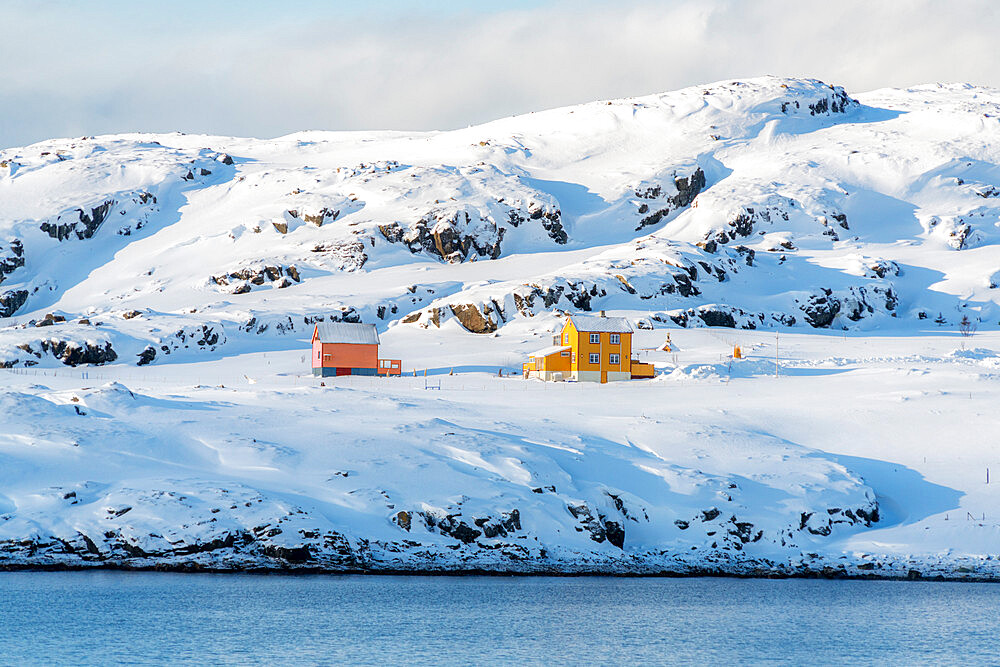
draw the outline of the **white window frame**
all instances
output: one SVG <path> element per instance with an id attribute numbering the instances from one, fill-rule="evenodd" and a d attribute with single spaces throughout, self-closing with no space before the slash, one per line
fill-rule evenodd
<path id="1" fill-rule="evenodd" d="M 600 334 L 598 333 L 591 333 L 589 339 L 590 344 L 599 344 L 600 342 Z"/>
<path id="2" fill-rule="evenodd" d="M 620 365 L 620 355 L 616 353 L 609 353 L 609 364 L 615 366 Z"/>
<path id="3" fill-rule="evenodd" d="M 561 356 L 564 357 L 569 357 L 570 355 L 570 351 L 566 350 L 562 351 L 561 352 Z"/>
<path id="4" fill-rule="evenodd" d="M 600 365 L 600 357 L 599 353 L 590 353 L 589 358 L 589 363 L 593 365 Z"/>
<path id="5" fill-rule="evenodd" d="M 615 345 L 616 345 L 620 344 L 620 334 L 615 333 L 611 333 L 613 334 L 610 334 L 610 344 Z"/>

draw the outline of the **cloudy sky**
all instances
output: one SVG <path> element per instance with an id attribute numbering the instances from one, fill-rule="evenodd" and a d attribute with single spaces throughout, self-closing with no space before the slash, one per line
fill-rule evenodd
<path id="1" fill-rule="evenodd" d="M 594 100 L 658 92 L 719 80 L 767 74 L 814 77 L 846 86 L 851 92 L 940 81 L 962 81 L 999 87 L 1000 2 L 993 0 L 837 0 L 684 0 L 595 2 L 588 0 L 484 0 L 275 1 L 0 0 L 0 147 L 21 145 L 52 137 L 132 131 L 180 131 L 268 137 L 303 129 L 448 129 L 533 110 Z"/>

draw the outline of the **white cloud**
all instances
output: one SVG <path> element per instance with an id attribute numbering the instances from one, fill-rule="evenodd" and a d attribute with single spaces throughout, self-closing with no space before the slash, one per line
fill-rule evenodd
<path id="1" fill-rule="evenodd" d="M 506 11 L 427 12 L 393 16 L 304 11 L 249 15 L 233 22 L 225 14 L 174 16 L 167 9 L 137 9 L 134 2 L 103 13 L 92 10 L 96 3 L 10 2 L 0 10 L 0 145 L 15 145 L 54 136 L 142 130 L 203 132 L 271 136 L 301 129 L 450 128 L 521 112 L 596 99 L 643 94 L 723 79 L 769 74 L 818 77 L 855 91 L 936 81 L 963 81 L 1000 87 L 1000 72 L 995 65 L 995 35 L 1000 34 L 1000 15 L 993 0 L 900 0 L 875 3 L 859 0 L 824 3 L 781 0 L 676 0 L 661 2 L 555 2 Z"/>

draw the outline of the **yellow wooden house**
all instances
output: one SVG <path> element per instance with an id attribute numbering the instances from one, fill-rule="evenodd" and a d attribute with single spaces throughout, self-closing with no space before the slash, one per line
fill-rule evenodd
<path id="1" fill-rule="evenodd" d="M 654 373 L 653 366 L 631 358 L 633 329 L 626 318 L 607 317 L 570 315 L 560 333 L 554 337 L 552 345 L 529 355 L 529 361 L 522 366 L 524 377 L 546 380 L 572 380 L 604 383 L 614 381 L 653 377 Z"/>

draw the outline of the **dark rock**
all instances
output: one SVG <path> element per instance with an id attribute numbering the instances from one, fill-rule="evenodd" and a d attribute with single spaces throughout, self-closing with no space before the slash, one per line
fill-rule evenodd
<path id="1" fill-rule="evenodd" d="M 262 553 L 273 558 L 284 560 L 290 563 L 298 563 L 310 561 L 313 557 L 307 545 L 294 547 L 284 547 L 273 545 L 267 545 L 262 548 Z"/>
<path id="2" fill-rule="evenodd" d="M 156 355 L 156 348 L 152 346 L 147 346 L 138 356 L 139 358 L 136 365 L 140 366 L 147 365 L 155 359 Z"/>
<path id="3" fill-rule="evenodd" d="M 718 509 L 713 507 L 708 510 L 702 511 L 702 521 L 706 522 L 711 521 L 717 518 L 721 513 Z"/>
<path id="4" fill-rule="evenodd" d="M 698 309 L 698 315 L 707 326 L 714 326 L 732 328 L 736 328 L 736 323 L 732 313 L 727 311 L 708 308 Z"/>
<path id="5" fill-rule="evenodd" d="M 10 317 L 25 304 L 29 295 L 28 290 L 13 290 L 0 293 L 0 317 Z"/>
<path id="6" fill-rule="evenodd" d="M 70 366 L 75 366 L 84 364 L 95 365 L 100 365 L 113 362 L 118 358 L 110 342 L 105 342 L 103 346 L 98 343 L 87 342 L 83 345 L 73 342 L 52 339 L 40 341 L 40 345 L 43 351 L 50 353 L 64 364 Z"/>
<path id="7" fill-rule="evenodd" d="M 821 294 L 811 295 L 805 304 L 800 305 L 806 320 L 810 325 L 816 328 L 822 328 L 829 327 L 832 322 L 841 309 L 841 304 L 839 300 L 832 296 L 832 291 L 824 289 Z"/>
<path id="8" fill-rule="evenodd" d="M 58 223 L 62 216 L 58 217 L 56 223 L 43 222 L 39 229 L 58 241 L 66 240 L 74 233 L 78 239 L 83 240 L 92 238 L 100 226 L 107 218 L 116 201 L 109 199 L 91 210 L 89 215 L 85 213 L 83 209 L 76 209 L 78 220 L 72 222 Z"/>
<path id="9" fill-rule="evenodd" d="M 605 532 L 608 542 L 617 547 L 623 549 L 625 537 L 625 531 L 623 526 L 617 522 L 605 520 L 604 523 Z"/>

